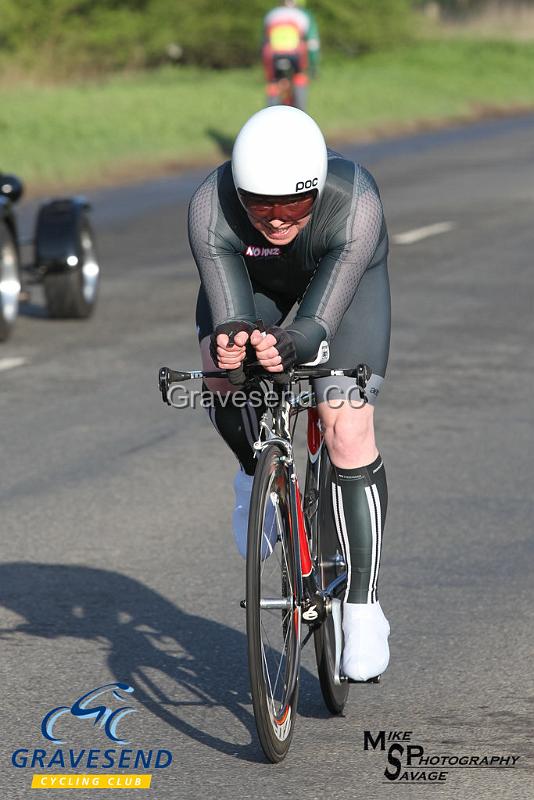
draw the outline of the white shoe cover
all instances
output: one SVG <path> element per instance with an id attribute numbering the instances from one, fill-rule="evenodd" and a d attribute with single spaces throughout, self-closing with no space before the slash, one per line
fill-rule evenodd
<path id="1" fill-rule="evenodd" d="M 248 523 L 253 477 L 248 475 L 240 469 L 237 473 L 234 480 L 235 504 L 232 518 L 234 537 L 239 554 L 246 560 L 248 529 Z M 270 556 L 273 551 L 278 535 L 275 516 L 275 507 L 269 502 L 264 519 L 264 530 L 262 540 L 261 560 L 264 560 Z"/>
<path id="2" fill-rule="evenodd" d="M 343 602 L 343 622 L 344 644 L 342 659 L 342 673 L 353 680 L 364 681 L 382 674 L 388 666 L 389 660 L 389 653 L 388 638 L 390 631 L 390 626 L 378 602 L 370 604 L 358 604 Z"/>

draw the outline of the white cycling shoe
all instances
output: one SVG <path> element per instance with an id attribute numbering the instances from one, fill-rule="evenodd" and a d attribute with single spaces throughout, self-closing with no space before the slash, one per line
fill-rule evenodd
<path id="1" fill-rule="evenodd" d="M 343 623 L 344 645 L 342 657 L 342 673 L 350 679 L 357 681 L 366 681 L 382 674 L 388 666 L 389 660 L 388 638 L 390 631 L 390 626 L 378 602 L 371 604 L 358 604 L 343 602 Z"/>
<path id="2" fill-rule="evenodd" d="M 239 554 L 246 560 L 248 529 L 248 523 L 253 477 L 239 469 L 234 480 L 235 504 L 232 520 L 234 537 Z M 276 543 L 278 534 L 276 522 L 274 505 L 269 501 L 264 518 L 264 529 L 262 538 L 261 559 L 264 560 L 270 556 Z"/>

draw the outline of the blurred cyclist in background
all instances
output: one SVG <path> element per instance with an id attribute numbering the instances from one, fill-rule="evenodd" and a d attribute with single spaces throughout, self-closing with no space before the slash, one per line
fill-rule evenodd
<path id="1" fill-rule="evenodd" d="M 264 19 L 263 59 L 267 83 L 267 105 L 277 105 L 284 101 L 281 95 L 282 80 L 290 80 L 292 87 L 292 104 L 302 110 L 306 110 L 309 77 L 316 77 L 319 58 L 320 43 L 316 21 L 312 13 L 304 8 L 307 0 L 286 0 L 283 4 L 270 11 Z"/>

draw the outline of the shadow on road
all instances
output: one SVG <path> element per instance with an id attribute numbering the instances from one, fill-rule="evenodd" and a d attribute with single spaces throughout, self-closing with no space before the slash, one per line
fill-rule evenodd
<path id="1" fill-rule="evenodd" d="M 157 593 L 137 581 L 114 572 L 80 566 L 21 563 L 0 564 L 0 603 L 22 617 L 24 621 L 12 628 L 0 630 L 0 638 L 23 634 L 50 639 L 64 637 L 95 641 L 109 647 L 107 663 L 117 681 L 129 683 L 135 688 L 135 698 L 172 728 L 217 751 L 252 762 L 265 761 L 258 743 L 251 708 L 246 661 L 246 636 L 220 623 L 184 612 Z M 235 721 L 223 722 L 221 733 L 217 731 L 221 708 L 230 713 L 240 724 L 239 738 L 247 744 L 235 742 Z M 306 670 L 301 671 L 303 694 L 308 694 L 313 683 L 313 695 L 318 692 L 317 680 Z M 209 708 L 219 708 L 219 713 L 210 717 Z M 226 729 L 229 734 L 233 739 L 225 738 Z"/>
<path id="2" fill-rule="evenodd" d="M 234 139 L 212 128 L 208 128 L 206 131 L 207 135 L 217 144 L 223 156 L 230 157 L 233 149 Z"/>

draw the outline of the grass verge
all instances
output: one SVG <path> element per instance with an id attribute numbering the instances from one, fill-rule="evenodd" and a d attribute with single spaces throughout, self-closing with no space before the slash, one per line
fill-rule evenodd
<path id="1" fill-rule="evenodd" d="M 33 185 L 91 185 L 118 180 L 130 180 L 157 172 L 170 171 L 186 164 L 215 161 L 227 154 L 239 126 L 263 104 L 262 76 L 259 69 L 209 72 L 191 68 L 167 68 L 156 72 L 115 76 L 104 81 L 63 85 L 34 85 L 20 81 L 0 85 L 0 136 L 3 170 L 16 172 Z M 418 43 L 407 48 L 337 62 L 325 60 L 320 79 L 311 88 L 309 109 L 330 139 L 363 136 L 438 124 L 443 121 L 477 118 L 489 112 L 534 108 L 534 43 L 442 40 Z"/>

